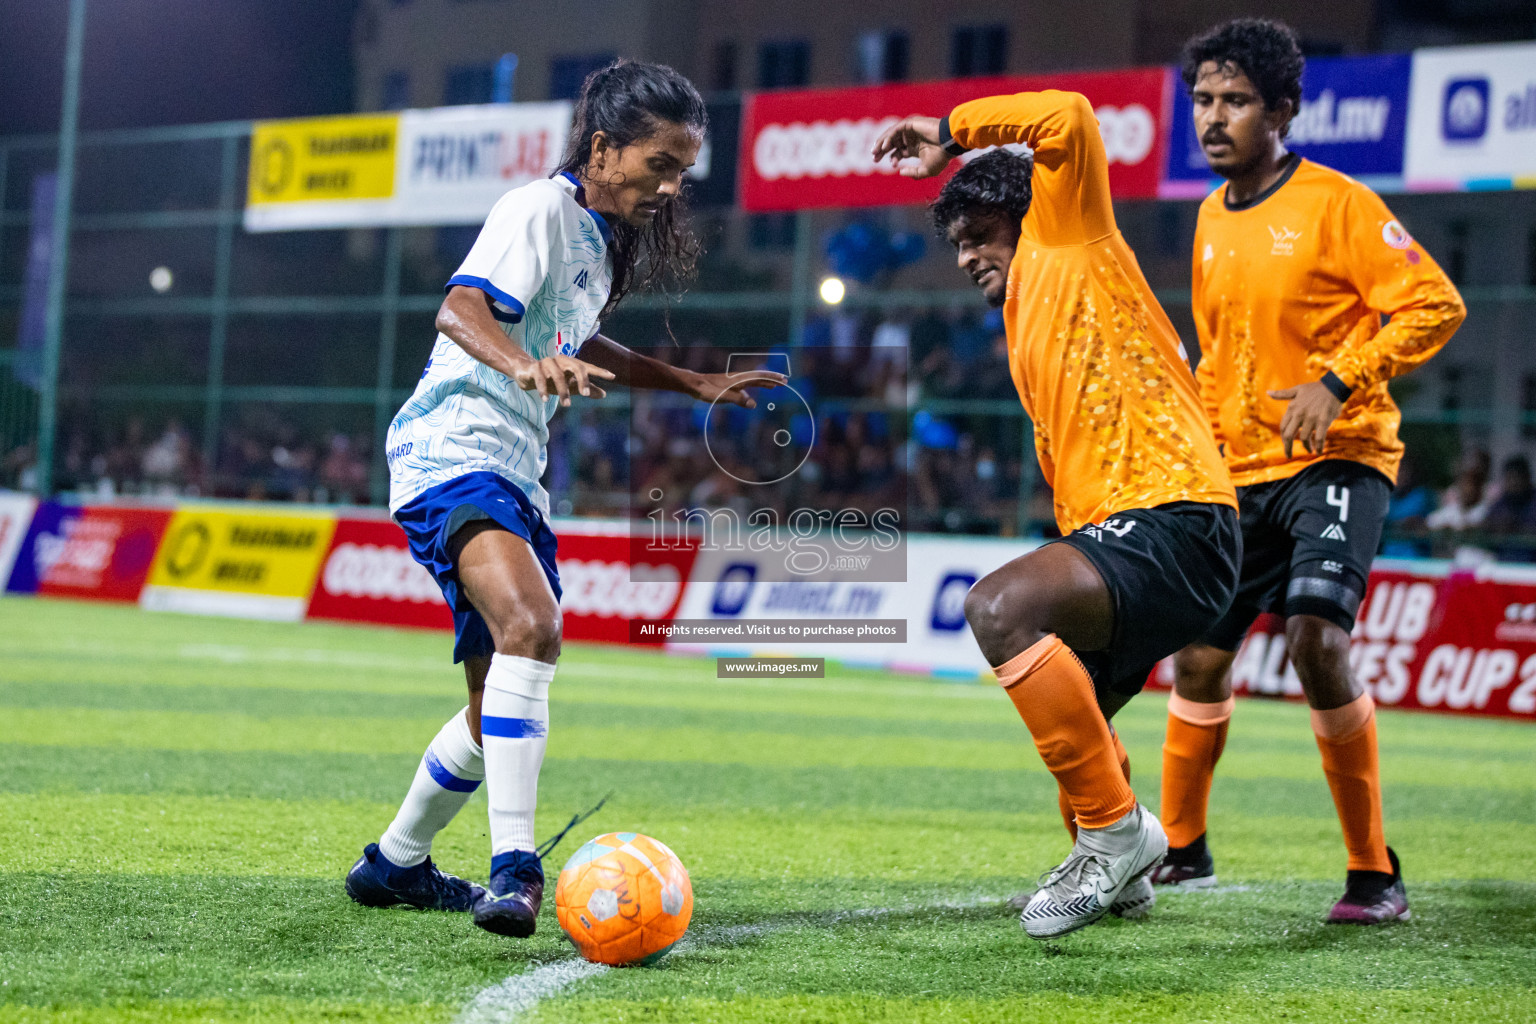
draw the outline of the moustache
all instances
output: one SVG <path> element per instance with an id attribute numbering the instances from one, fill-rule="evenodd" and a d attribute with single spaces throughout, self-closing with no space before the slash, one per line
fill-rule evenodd
<path id="1" fill-rule="evenodd" d="M 1223 143 L 1232 144 L 1232 140 L 1226 133 L 1215 130 L 1210 130 L 1202 136 L 1202 144 L 1210 144 Z"/>

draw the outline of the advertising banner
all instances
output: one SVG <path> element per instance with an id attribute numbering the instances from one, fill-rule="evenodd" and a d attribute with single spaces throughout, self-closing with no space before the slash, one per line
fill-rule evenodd
<path id="1" fill-rule="evenodd" d="M 0 492 L 0 580 L 9 581 L 12 570 L 30 527 L 37 504 L 36 499 L 30 495 L 16 492 Z"/>
<path id="2" fill-rule="evenodd" d="M 750 95 L 745 106 L 739 167 L 742 206 L 751 211 L 777 211 L 832 207 L 862 207 L 925 203 L 934 199 L 947 176 L 921 181 L 900 177 L 888 161 L 877 165 L 869 155 L 874 141 L 890 124 L 917 111 L 941 116 L 960 103 L 983 96 L 1051 88 L 1081 92 L 1094 104 L 1110 161 L 1110 179 L 1115 198 L 1155 197 L 1164 161 L 1167 75 L 1161 67 L 1125 71 L 989 78 L 832 90 L 780 91 Z"/>
<path id="3" fill-rule="evenodd" d="M 1301 110 L 1291 125 L 1286 146 L 1305 157 L 1360 179 L 1381 190 L 1401 189 L 1412 60 L 1406 53 L 1360 57 L 1310 58 L 1305 67 Z M 1177 67 L 1169 69 L 1172 110 L 1166 172 L 1158 193 L 1165 198 L 1201 198 L 1220 181 L 1210 173 L 1195 131 L 1192 104 Z"/>
<path id="4" fill-rule="evenodd" d="M 338 522 L 305 617 L 398 626 L 452 629 L 452 616 L 437 584 L 429 572 L 412 558 L 402 529 L 391 520 L 342 518 Z"/>
<path id="5" fill-rule="evenodd" d="M 1419 190 L 1536 188 L 1536 42 L 1504 44 L 1425 49 L 1414 52 L 1405 174 L 1409 188 Z"/>
<path id="6" fill-rule="evenodd" d="M 830 658 L 844 663 L 877 665 L 895 670 L 974 678 L 990 671 L 964 618 L 964 600 L 971 586 L 981 577 L 1040 544 L 1038 540 L 964 540 L 911 535 L 907 539 L 907 580 L 903 582 L 771 582 L 764 579 L 762 560 L 739 552 L 707 552 L 700 555 L 677 619 L 733 621 L 746 624 L 776 620 L 902 620 L 906 633 L 899 643 L 833 642 L 760 643 L 752 640 L 747 629 L 743 640 L 707 644 L 671 641 L 667 649 L 683 652 L 721 654 L 776 654 Z"/>
<path id="7" fill-rule="evenodd" d="M 558 566 L 563 589 L 564 635 L 565 639 L 620 643 L 629 643 L 628 621 L 637 618 L 667 620 L 676 612 L 692 569 L 694 552 L 683 548 L 660 553 L 639 564 L 631 563 L 628 529 L 623 523 L 556 522 L 559 539 Z M 307 613 L 312 618 L 430 628 L 452 629 L 452 617 L 436 582 L 410 555 L 403 532 L 392 521 L 349 519 L 339 521 Z"/>
<path id="8" fill-rule="evenodd" d="M 395 189 L 396 158 L 399 115 L 392 113 L 257 122 L 252 133 L 245 226 L 250 231 L 359 226 L 387 224 Z"/>
<path id="9" fill-rule="evenodd" d="M 1380 560 L 1374 568 L 1351 640 L 1350 662 L 1355 678 L 1371 692 L 1377 705 L 1536 720 L 1536 574 L 1527 568 L 1498 567 L 1448 573 L 1432 563 Z M 1233 690 L 1238 693 L 1302 698 L 1301 684 L 1289 660 L 1283 618 L 1267 615 L 1258 621 L 1239 651 L 1232 670 Z M 1154 686 L 1172 687 L 1172 661 L 1164 661 L 1152 677 Z"/>
<path id="10" fill-rule="evenodd" d="M 40 574 L 36 591 L 42 595 L 112 601 L 137 602 L 146 581 L 157 550 L 172 515 L 171 509 L 106 506 L 87 506 L 60 520 L 55 533 L 40 534 L 35 548 Z"/>
<path id="11" fill-rule="evenodd" d="M 265 512 L 230 507 L 192 506 L 178 509 L 167 528 L 139 602 L 148 609 L 287 621 L 302 620 L 335 528 L 335 516 L 327 512 Z"/>
<path id="12" fill-rule="evenodd" d="M 388 213 L 388 223 L 401 225 L 448 224 L 480 224 L 504 192 L 545 176 L 559 162 L 569 128 L 572 106 L 564 101 L 547 103 L 497 104 L 403 111 L 400 115 L 398 167 L 395 182 L 395 202 Z"/>

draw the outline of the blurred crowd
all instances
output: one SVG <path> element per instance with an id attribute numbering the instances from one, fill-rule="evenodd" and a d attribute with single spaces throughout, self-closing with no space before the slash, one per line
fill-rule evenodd
<path id="1" fill-rule="evenodd" d="M 115 428 L 68 427 L 58 456 L 56 489 L 106 499 L 121 496 L 168 498 L 192 496 L 362 505 L 368 502 L 370 442 L 366 435 L 351 436 L 334 430 L 315 437 L 275 417 L 227 426 L 221 434 L 217 457 L 211 466 L 205 460 L 201 447 L 180 419 L 170 418 L 151 430 L 143 417 L 131 417 Z M 0 465 L 0 481 L 25 489 L 35 477 L 34 454 L 30 446 L 14 450 Z"/>
<path id="2" fill-rule="evenodd" d="M 905 527 L 914 531 L 1011 535 L 1055 532 L 1050 492 L 1039 479 L 1009 370 L 1001 316 L 959 309 L 838 310 L 808 320 L 802 346 L 776 348 L 743 364 L 707 341 L 666 347 L 663 359 L 704 373 L 756 366 L 787 373 L 794 392 L 755 390 L 759 408 L 707 407 L 680 396 L 650 393 L 632 396 L 634 405 L 584 401 L 552 420 L 547 486 L 558 515 L 622 517 L 660 506 L 670 511 L 769 508 L 781 517 L 795 509 L 905 509 Z M 375 443 L 369 432 L 329 429 L 311 408 L 306 428 L 275 409 L 245 410 L 223 427 L 211 465 L 182 419 L 133 416 L 112 426 L 68 424 L 62 432 L 56 476 L 58 489 L 94 496 L 190 496 L 367 505 Z M 1536 489 L 1529 455 L 1515 452 L 1496 462 L 1484 448 L 1463 450 L 1455 466 L 1437 465 L 1411 446 L 1390 503 L 1382 554 L 1406 557 L 1494 556 L 1505 561 L 1536 562 Z M 22 446 L 0 454 L 0 486 L 28 488 L 36 479 L 33 450 Z"/>
<path id="3" fill-rule="evenodd" d="M 1536 562 L 1536 494 L 1530 457 L 1523 453 L 1509 454 L 1500 464 L 1497 477 L 1492 476 L 1493 461 L 1488 451 L 1475 447 L 1461 455 L 1451 486 L 1438 491 L 1422 481 L 1419 467 L 1411 452 L 1403 461 L 1389 507 L 1383 554 L 1406 557 L 1473 555 L 1483 551 L 1502 561 Z"/>

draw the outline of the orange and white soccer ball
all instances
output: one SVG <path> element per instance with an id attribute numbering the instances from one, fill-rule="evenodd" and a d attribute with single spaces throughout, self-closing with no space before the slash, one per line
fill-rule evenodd
<path id="1" fill-rule="evenodd" d="M 557 919 L 565 933 L 586 960 L 615 966 L 641 962 L 651 963 L 667 953 L 684 936 L 691 918 L 693 899 L 689 874 L 676 855 L 663 842 L 634 832 L 616 832 L 599 836 L 578 849 L 561 869 L 556 888 Z"/>

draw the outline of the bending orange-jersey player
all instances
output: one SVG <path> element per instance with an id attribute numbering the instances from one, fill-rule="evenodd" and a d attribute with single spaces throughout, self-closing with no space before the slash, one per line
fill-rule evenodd
<path id="1" fill-rule="evenodd" d="M 1192 95 L 1197 132 L 1211 168 L 1228 180 L 1200 208 L 1193 263 L 1193 307 L 1203 355 L 1197 373 L 1200 391 L 1240 496 L 1244 557 L 1238 595 L 1223 621 L 1176 657 L 1176 692 L 1170 701 L 1161 808 L 1172 849 L 1153 881 L 1188 886 L 1214 885 L 1216 871 L 1205 840 L 1207 798 L 1233 706 L 1229 673 L 1237 647 L 1260 611 L 1283 613 L 1291 658 L 1312 711 L 1312 723 L 1348 849 L 1347 890 L 1326 919 L 1333 923 L 1377 924 L 1410 916 L 1399 865 L 1384 836 L 1373 700 L 1349 673 L 1349 641 L 1403 449 L 1396 432 L 1401 418 L 1385 382 L 1422 364 L 1444 345 L 1466 314 L 1453 285 L 1374 193 L 1351 178 L 1287 152 L 1283 138 L 1300 105 L 1303 59 L 1290 28 L 1274 22 L 1245 19 L 1229 22 L 1188 43 L 1182 73 Z"/>
<path id="2" fill-rule="evenodd" d="M 1001 152 L 980 156 L 948 181 L 934 207 L 935 222 L 957 248 L 959 265 L 1004 313 L 1013 379 L 1034 427 L 1043 478 L 1054 488 L 1057 520 L 1064 535 L 979 580 L 966 599 L 966 618 L 1069 803 L 1077 828 L 1073 851 L 1024 905 L 1020 920 L 1029 935 L 1047 939 L 1093 923 L 1114 907 L 1147 910 L 1154 897 L 1147 876 L 1167 849 L 1162 827 L 1135 799 L 1107 720 L 1140 689 L 1154 663 L 1207 631 L 1231 601 L 1241 555 L 1234 496 L 1176 333 L 1155 299 L 1114 221 L 1105 151 L 1091 105 L 1076 93 L 1049 91 L 975 100 L 955 108 L 945 119 L 912 116 L 889 129 L 874 147 L 877 158 L 916 159 L 902 174 L 929 177 L 966 149 L 1025 142 L 1033 158 Z"/>

